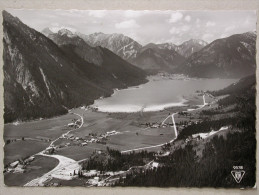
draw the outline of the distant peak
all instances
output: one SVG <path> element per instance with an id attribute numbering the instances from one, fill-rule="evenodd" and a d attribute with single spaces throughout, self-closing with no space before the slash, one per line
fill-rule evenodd
<path id="1" fill-rule="evenodd" d="M 62 35 L 66 34 L 67 35 L 73 35 L 73 34 L 70 30 L 63 28 L 64 29 L 60 29 L 58 32 L 58 34 Z"/>
<path id="2" fill-rule="evenodd" d="M 12 15 L 8 12 L 4 10 L 2 12 L 3 19 L 6 21 L 12 21 L 21 22 L 19 18 Z"/>
<path id="3" fill-rule="evenodd" d="M 47 27 L 45 28 L 41 31 L 43 34 L 49 36 L 47 35 L 54 33 Z"/>
<path id="4" fill-rule="evenodd" d="M 97 32 L 93 33 L 93 35 L 104 35 L 104 33 L 102 32 Z"/>
<path id="5" fill-rule="evenodd" d="M 249 31 L 245 33 L 243 33 L 249 35 L 256 36 L 256 31 Z"/>
<path id="6" fill-rule="evenodd" d="M 76 29 L 75 29 L 68 27 L 60 26 L 62 27 L 53 26 L 55 27 L 48 27 L 43 29 L 42 32 L 45 31 L 45 32 L 60 33 L 72 34 L 76 33 Z"/>
<path id="7" fill-rule="evenodd" d="M 145 47 L 155 46 L 157 45 L 153 43 L 148 43 Z"/>
<path id="8" fill-rule="evenodd" d="M 188 40 L 182 43 L 181 45 L 186 44 L 192 43 L 201 45 L 206 46 L 208 43 L 206 41 L 199 39 L 191 39 L 189 40 Z"/>

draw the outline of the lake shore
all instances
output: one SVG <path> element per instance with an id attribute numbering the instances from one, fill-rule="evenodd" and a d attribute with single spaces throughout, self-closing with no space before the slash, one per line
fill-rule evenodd
<path id="1" fill-rule="evenodd" d="M 205 79 L 189 78 L 182 75 L 165 75 L 161 74 L 148 77 L 149 82 L 138 86 L 128 88 L 119 90 L 115 89 L 111 97 L 96 99 L 93 105 L 88 106 L 96 111 L 100 112 L 109 113 L 127 113 L 150 112 L 156 112 L 168 109 L 174 107 L 185 107 L 193 103 L 194 96 L 200 95 L 196 92 L 199 91 L 200 94 L 208 90 L 215 90 L 223 88 L 234 81 L 230 79 L 221 80 L 215 79 Z"/>

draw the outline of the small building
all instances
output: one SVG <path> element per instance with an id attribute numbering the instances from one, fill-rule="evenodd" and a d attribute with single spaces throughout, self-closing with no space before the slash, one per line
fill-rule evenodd
<path id="1" fill-rule="evenodd" d="M 14 173 L 24 173 L 25 172 L 24 165 L 18 164 L 16 168 L 14 169 Z"/>
<path id="2" fill-rule="evenodd" d="M 66 126 L 70 127 L 74 127 L 75 124 L 74 123 L 70 123 Z"/>
<path id="3" fill-rule="evenodd" d="M 159 165 L 159 163 L 155 162 L 152 163 L 152 168 L 157 168 Z"/>
<path id="4" fill-rule="evenodd" d="M 94 170 L 89 170 L 91 171 L 84 172 L 83 175 L 87 177 L 90 177 L 100 174 L 100 171 Z"/>
<path id="5" fill-rule="evenodd" d="M 157 128 L 161 126 L 159 124 L 155 123 L 156 124 L 152 124 L 151 127 L 152 128 Z"/>
<path id="6" fill-rule="evenodd" d="M 27 162 L 32 162 L 35 158 L 36 157 L 33 156 L 29 157 L 27 160 L 26 158 Z"/>
<path id="7" fill-rule="evenodd" d="M 54 147 L 49 147 L 45 149 L 44 154 L 53 154 L 55 150 Z"/>
<path id="8" fill-rule="evenodd" d="M 19 164 L 19 161 L 16 161 L 12 163 L 11 162 L 10 167 L 14 168 L 15 167 Z"/>

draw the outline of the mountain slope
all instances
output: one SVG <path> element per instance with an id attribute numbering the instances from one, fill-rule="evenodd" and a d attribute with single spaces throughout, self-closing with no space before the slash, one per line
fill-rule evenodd
<path id="1" fill-rule="evenodd" d="M 77 46 L 74 52 L 88 62 L 99 66 L 101 65 L 103 61 L 102 60 L 101 53 L 100 49 L 89 46 L 83 39 L 74 34 L 70 31 L 66 29 L 61 29 L 56 33 L 52 33 L 48 35 L 48 39 L 49 38 L 55 42 L 59 46 L 71 44 L 71 45 L 75 45 Z"/>
<path id="2" fill-rule="evenodd" d="M 22 23 L 19 19 L 14 17 L 7 12 L 3 10 L 4 46 L 4 53 L 3 57 L 4 61 L 4 95 L 5 111 L 4 116 L 5 122 L 10 122 L 14 120 L 24 120 L 42 117 L 48 117 L 67 112 L 65 107 L 70 108 L 76 107 L 83 104 L 88 105 L 101 96 L 107 96 L 113 93 L 113 88 L 121 88 L 132 85 L 136 85 L 146 81 L 144 72 L 119 58 L 118 56 L 105 51 L 102 57 L 103 62 L 100 66 L 107 65 L 106 69 L 88 62 L 82 58 L 75 59 L 68 56 L 64 49 L 59 48 L 55 43 L 40 33 Z M 106 58 L 110 55 L 111 60 L 115 59 L 119 63 L 113 64 Z M 125 73 L 128 73 L 126 78 Z"/>
<path id="3" fill-rule="evenodd" d="M 185 60 L 185 58 L 176 52 L 173 46 L 169 45 L 161 44 L 155 44 L 151 43 L 141 48 L 138 54 L 135 59 L 132 60 L 132 63 L 141 68 L 151 73 L 156 73 L 160 71 L 173 72 L 175 68 Z"/>
<path id="4" fill-rule="evenodd" d="M 202 40 L 196 39 L 191 39 L 189 40 L 184 42 L 180 45 L 175 48 L 176 51 L 183 56 L 187 58 L 190 56 L 194 53 L 199 51 L 204 47 L 207 45 L 208 45 L 208 43 Z"/>
<path id="5" fill-rule="evenodd" d="M 124 87 L 128 85 L 135 85 L 145 80 L 144 78 L 145 76 L 144 71 L 132 65 L 121 58 L 109 50 L 105 48 L 99 47 L 92 47 L 87 44 L 84 40 L 77 35 L 67 30 L 63 29 L 57 33 L 53 33 L 49 38 L 50 38 L 63 49 L 67 56 L 73 56 L 72 58 L 78 62 L 79 58 L 86 61 L 92 64 L 86 64 L 82 67 L 80 69 L 84 68 L 85 70 L 87 67 L 86 74 L 90 71 L 88 70 L 93 68 L 94 65 L 98 67 L 104 72 L 107 74 L 102 76 L 101 78 L 106 77 L 110 75 L 114 81 L 115 78 L 116 82 L 116 85 L 119 86 L 118 88 Z"/>
<path id="6" fill-rule="evenodd" d="M 106 48 L 118 55 L 124 59 L 129 61 L 133 58 L 135 58 L 137 54 L 139 49 L 142 47 L 140 44 L 129 37 L 125 36 L 121 34 L 113 33 L 115 34 L 106 34 L 99 32 L 100 33 L 95 33 L 88 35 L 86 35 L 79 33 L 76 34 L 86 41 L 89 45 L 94 47 L 99 46 Z"/>
<path id="7" fill-rule="evenodd" d="M 172 72 L 176 65 L 183 62 L 184 58 L 176 52 L 172 44 L 149 44 L 143 47 L 139 43 L 128 37 L 121 34 L 115 34 L 117 33 L 112 34 L 96 33 L 88 35 L 80 34 L 82 33 L 77 33 L 80 37 L 84 39 L 89 45 L 94 46 L 100 46 L 106 48 L 115 53 L 124 59 L 142 69 L 150 73 L 155 73 L 161 71 Z"/>
<path id="8" fill-rule="evenodd" d="M 216 40 L 209 44 L 199 51 L 190 56 L 178 69 L 179 72 L 187 74 L 191 76 L 200 77 L 232 77 L 238 78 L 254 73 L 256 66 L 255 56 L 255 52 L 256 34 L 252 32 L 248 32 L 243 34 L 238 34 L 225 38 Z"/>

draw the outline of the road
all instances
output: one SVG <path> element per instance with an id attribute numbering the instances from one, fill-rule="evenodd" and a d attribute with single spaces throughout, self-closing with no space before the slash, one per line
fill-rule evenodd
<path id="1" fill-rule="evenodd" d="M 80 168 L 80 166 L 78 162 L 72 159 L 59 155 L 49 155 L 42 153 L 41 153 L 37 155 L 40 155 L 55 158 L 59 160 L 59 164 L 53 169 L 47 173 L 42 176 L 31 181 L 25 184 L 24 186 L 44 186 L 44 182 L 54 177 L 59 179 L 66 180 L 70 180 L 74 178 L 74 170 L 79 170 Z"/>
<path id="2" fill-rule="evenodd" d="M 49 146 L 44 150 L 34 155 L 38 155 L 45 156 L 55 158 L 59 161 L 59 164 L 53 169 L 47 173 L 42 176 L 32 180 L 24 185 L 25 186 L 43 186 L 45 181 L 52 179 L 53 177 L 58 178 L 64 180 L 70 180 L 74 178 L 74 171 L 80 169 L 79 161 L 76 161 L 70 158 L 60 155 L 52 155 L 44 154 L 44 152 L 47 148 L 52 147 L 54 147 L 54 143 L 61 138 L 62 138 L 66 135 L 67 135 L 71 132 L 79 129 L 83 126 L 84 122 L 83 116 L 80 116 L 82 115 L 75 113 L 71 113 L 80 117 L 81 121 L 81 123 L 79 127 L 75 129 L 70 130 L 63 134 L 59 137 L 52 141 Z"/>
<path id="3" fill-rule="evenodd" d="M 65 180 L 70 180 L 74 178 L 74 170 L 79 170 L 80 168 L 79 162 L 61 155 L 52 155 L 44 154 L 44 150 L 34 155 L 39 155 L 51 157 L 56 159 L 59 160 L 59 164 L 53 169 L 47 173 L 40 177 L 32 180 L 24 185 L 25 186 L 43 186 L 45 182 L 53 178 L 53 177 Z M 62 138 L 67 135 L 71 132 L 79 129 L 83 126 L 84 122 L 83 116 L 80 116 L 82 115 L 75 113 L 71 113 L 80 117 L 81 121 L 81 123 L 79 127 L 75 129 L 68 131 L 57 138 L 50 143 L 49 147 L 54 147 L 54 143 L 61 138 Z M 162 121 L 162 125 L 171 117 L 175 134 L 175 138 L 169 141 L 170 144 L 171 143 L 176 139 L 178 135 L 177 128 L 175 122 L 174 116 L 179 113 L 176 112 L 168 116 Z M 139 148 L 122 151 L 121 152 L 121 153 L 125 153 L 129 152 L 136 151 L 153 148 L 160 147 L 167 143 L 168 143 L 168 142 L 160 144 L 151 146 L 150 146 Z M 200 107 L 191 111 L 192 111 L 200 109 L 207 105 L 207 104 L 205 100 L 205 95 L 203 95 L 203 105 L 200 105 Z M 186 111 L 186 112 L 190 112 L 190 111 Z"/>
<path id="4" fill-rule="evenodd" d="M 174 113 L 170 115 L 169 115 L 162 121 L 161 125 L 163 125 L 171 116 L 173 124 L 173 125 L 175 136 L 176 137 L 168 142 L 156 145 L 144 147 L 133 149 L 132 149 L 121 151 L 121 153 L 127 153 L 129 152 L 142 150 L 147 149 L 153 148 L 160 147 L 166 144 L 167 143 L 172 143 L 176 138 L 177 140 L 178 133 L 177 128 L 175 122 L 174 116 L 179 113 L 175 112 L 177 113 Z M 209 103 L 206 103 L 205 96 L 204 94 L 203 97 L 203 105 L 199 105 L 199 107 L 198 108 L 187 111 L 184 112 L 191 112 L 202 108 L 206 106 Z"/>

